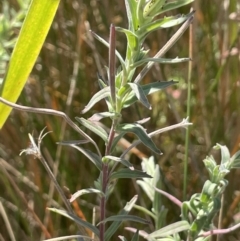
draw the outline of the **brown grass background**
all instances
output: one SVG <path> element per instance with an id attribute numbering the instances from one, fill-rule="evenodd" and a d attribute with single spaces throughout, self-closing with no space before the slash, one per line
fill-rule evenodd
<path id="1" fill-rule="evenodd" d="M 201 192 L 202 185 L 208 176 L 202 162 L 206 155 L 214 154 L 219 161 L 219 154 L 211 149 L 216 143 L 226 145 L 232 154 L 239 150 L 240 134 L 240 13 L 238 0 L 224 1 L 203 1 L 197 0 L 191 5 L 196 11 L 193 24 L 193 53 L 191 114 L 190 120 L 193 124 L 190 130 L 188 197 L 197 192 Z M 49 214 L 45 207 L 63 205 L 57 192 L 52 193 L 50 181 L 40 162 L 31 156 L 19 155 L 20 151 L 29 145 L 28 133 L 32 133 L 36 138 L 45 126 L 52 132 L 45 137 L 42 144 L 42 151 L 50 166 L 56 168 L 58 180 L 61 186 L 67 186 L 72 193 L 82 188 L 92 187 L 98 175 L 96 168 L 81 154 L 73 149 L 56 145 L 59 140 L 74 140 L 82 138 L 57 117 L 12 111 L 0 134 L 0 198 L 17 240 L 42 240 L 45 236 L 35 216 L 42 222 L 52 237 L 76 233 L 76 228 L 72 221 L 53 213 Z M 28 106 L 47 108 L 64 111 L 72 118 L 82 116 L 81 111 L 94 93 L 98 92 L 97 72 L 106 77 L 104 68 L 108 63 L 108 49 L 90 36 L 88 27 L 107 41 L 111 22 L 118 26 L 127 27 L 127 22 L 124 1 L 108 0 L 63 0 L 61 4 L 36 64 L 17 103 Z M 153 95 L 149 98 L 152 104 L 153 111 L 147 110 L 139 104 L 123 110 L 123 121 L 130 123 L 150 115 L 151 119 L 145 126 L 149 132 L 177 123 L 186 117 L 187 99 L 187 84 L 188 63 L 172 65 L 156 65 L 144 80 L 144 84 L 159 80 L 178 80 L 179 84 Z M 153 138 L 165 155 L 155 157 L 156 162 L 161 166 L 165 190 L 181 200 L 183 185 L 183 165 L 185 134 L 184 130 L 178 129 Z M 139 194 L 139 204 L 143 204 L 150 209 L 150 204 L 143 192 L 132 180 L 120 180 L 108 203 L 107 210 L 108 215 L 116 214 L 135 194 Z M 239 221 L 240 173 L 236 169 L 228 176 L 229 184 L 225 195 L 222 226 L 227 227 Z M 154 55 L 174 33 L 179 26 L 173 28 L 160 30 L 148 36 L 144 46 L 150 49 L 150 56 Z M 186 32 L 165 57 L 187 57 L 189 53 L 189 32 Z M 93 207 L 98 205 L 98 200 L 94 194 L 84 196 L 76 202 L 90 223 Z M 143 146 L 138 146 L 140 152 L 130 155 L 129 159 L 136 168 L 141 168 L 141 157 L 154 155 Z M 168 223 L 179 220 L 179 210 L 166 199 L 164 204 L 169 208 Z M 123 34 L 117 33 L 117 48 L 124 56 L 126 45 L 126 40 Z M 0 214 L 0 240 L 10 240 L 4 221 Z M 106 110 L 105 102 L 99 102 L 90 112 L 83 115 L 87 119 L 94 113 Z M 240 240 L 240 231 L 222 236 L 220 240 Z M 153 231 L 153 226 L 146 227 L 133 223 L 125 223 L 125 225 L 144 229 L 149 232 Z M 96 140 L 101 150 L 104 151 L 104 143 L 96 136 L 85 130 L 89 134 Z M 190 5 L 168 14 L 189 13 Z M 10 6 L 16 10 L 20 7 L 15 0 L 9 0 Z M 71 86 L 74 91 L 71 102 L 67 103 Z M 131 237 L 127 231 L 121 230 L 116 234 Z M 129 142 L 135 138 L 129 134 L 126 138 Z M 74 67 L 78 65 L 75 79 Z M 119 146 L 119 154 L 123 147 Z M 28 210 L 27 205 L 34 211 Z M 16 36 L 19 29 L 15 29 Z M 98 208 L 96 216 L 98 222 Z M 145 217 L 140 213 L 134 212 L 139 215 Z M 76 208 L 76 213 L 81 212 Z M 0 2 L 0 12 L 2 7 Z M 90 149 L 90 145 L 85 146 Z"/>

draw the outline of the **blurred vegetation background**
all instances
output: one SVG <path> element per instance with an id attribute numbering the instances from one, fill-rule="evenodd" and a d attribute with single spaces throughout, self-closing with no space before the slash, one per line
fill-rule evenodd
<path id="1" fill-rule="evenodd" d="M 58 117 L 13 111 L 0 133 L 0 200 L 2 204 L 0 218 L 0 240 L 11 240 L 3 217 L 4 209 L 14 232 L 17 240 L 39 240 L 48 237 L 47 231 L 52 237 L 77 233 L 75 225 L 64 217 L 48 212 L 45 207 L 52 206 L 56 207 L 63 205 L 40 162 L 30 156 L 18 156 L 21 151 L 29 146 L 28 133 L 32 133 L 36 139 L 45 125 L 48 131 L 53 131 L 45 137 L 42 144 L 42 152 L 54 171 L 61 186 L 67 186 L 72 193 L 82 188 L 92 187 L 98 175 L 97 170 L 83 155 L 68 147 L 57 146 L 56 142 L 63 140 L 75 140 L 81 138 Z M 206 155 L 219 155 L 210 149 L 217 143 L 228 146 L 232 154 L 239 150 L 240 136 L 240 6 L 238 0 L 210 1 L 195 0 L 192 6 L 196 11 L 193 26 L 192 92 L 190 121 L 193 125 L 190 130 L 189 167 L 187 194 L 189 199 L 193 193 L 200 192 L 204 182 L 208 177 L 202 162 Z M 17 103 L 28 106 L 47 108 L 64 111 L 73 119 L 78 116 L 93 94 L 98 91 L 97 72 L 106 79 L 105 67 L 108 63 L 108 49 L 92 38 L 89 28 L 107 40 L 109 35 L 109 27 L 112 22 L 117 26 L 127 27 L 127 21 L 124 1 L 110 0 L 64 0 L 61 4 L 36 64 Z M 186 117 L 188 63 L 173 65 L 156 65 L 143 81 L 147 82 L 168 80 L 177 80 L 178 84 L 150 97 L 153 109 L 150 111 L 138 104 L 123 111 L 123 121 L 128 123 L 150 116 L 151 120 L 145 124 L 148 132 L 177 123 Z M 182 200 L 185 130 L 177 129 L 154 138 L 155 143 L 163 152 L 163 156 L 155 156 L 156 163 L 160 165 L 165 190 Z M 22 0 L 1 0 L 0 5 L 0 79 L 4 76 L 11 53 L 29 2 Z M 229 182 L 224 201 L 222 227 L 225 228 L 240 221 L 240 171 L 234 171 L 228 176 Z M 151 208 L 149 201 L 134 181 L 120 180 L 107 205 L 108 215 L 117 213 L 135 194 L 139 194 L 138 204 Z M 150 50 L 149 55 L 153 56 L 167 41 L 179 27 L 162 30 L 150 35 L 144 46 Z M 77 200 L 74 207 L 78 215 L 82 211 L 88 221 L 92 220 L 93 207 L 99 205 L 95 195 L 91 194 Z M 166 55 L 166 57 L 189 57 L 189 32 L 186 32 L 170 51 Z M 154 155 L 142 145 L 128 157 L 137 169 L 141 169 L 141 158 Z M 179 220 L 180 210 L 167 200 L 163 202 L 169 210 L 166 222 L 170 223 Z M 124 56 L 126 45 L 126 40 L 123 34 L 117 33 L 117 48 Z M 240 229 L 233 233 L 221 236 L 221 240 L 240 240 Z M 105 103 L 101 102 L 83 117 L 89 117 L 94 113 L 106 110 Z M 148 227 L 133 223 L 125 223 L 121 227 L 130 226 L 153 231 L 153 224 Z M 190 6 L 186 6 L 175 12 L 168 12 L 167 16 L 190 12 Z M 104 150 L 104 143 L 93 135 L 102 151 Z M 120 143 L 119 153 L 126 148 L 125 143 Z M 127 231 L 121 230 L 117 233 L 129 237 Z M 125 140 L 131 142 L 135 137 L 128 135 Z M 96 209 L 96 221 L 98 221 L 98 209 Z M 43 225 L 47 228 L 44 233 Z M 136 211 L 139 216 L 143 215 Z"/>

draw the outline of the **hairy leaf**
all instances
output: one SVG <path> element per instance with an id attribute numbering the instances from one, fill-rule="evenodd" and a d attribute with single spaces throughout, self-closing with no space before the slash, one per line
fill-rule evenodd
<path id="1" fill-rule="evenodd" d="M 128 84 L 131 88 L 132 90 L 135 94 L 137 98 L 146 108 L 151 109 L 151 107 L 150 103 L 149 103 L 147 98 L 142 88 L 139 84 L 133 83 L 128 83 Z"/>
<path id="2" fill-rule="evenodd" d="M 121 224 L 123 222 L 119 221 L 114 221 L 106 231 L 105 234 L 105 241 L 109 241 L 110 239 L 116 231 Z M 120 211 L 119 215 L 125 215 L 129 213 L 133 207 L 136 202 L 138 197 L 136 196 L 138 195 L 134 196 L 125 206 L 124 209 Z"/>
<path id="3" fill-rule="evenodd" d="M 102 89 L 95 94 L 91 99 L 87 105 L 86 107 L 80 112 L 84 114 L 85 113 L 90 110 L 93 106 L 101 100 L 107 97 L 110 97 L 110 87 L 106 87 Z"/>
<path id="4" fill-rule="evenodd" d="M 75 118 L 79 123 L 87 128 L 91 131 L 98 135 L 100 137 L 105 141 L 106 144 L 108 140 L 108 135 L 106 131 L 100 126 L 95 123 L 90 121 L 83 118 L 75 117 Z"/>
<path id="5" fill-rule="evenodd" d="M 99 237 L 99 230 L 94 226 L 92 224 L 85 221 L 81 219 L 77 216 L 69 213 L 64 210 L 62 210 L 54 208 L 47 208 L 51 211 L 57 213 L 70 219 L 82 226 L 88 229 L 89 229 L 95 234 Z"/>
<path id="6" fill-rule="evenodd" d="M 112 221 L 132 221 L 141 223 L 145 224 L 149 224 L 149 221 L 146 220 L 137 216 L 129 215 L 113 215 L 115 216 L 111 216 L 107 218 L 98 224 L 99 225 L 100 223 Z"/>
<path id="7" fill-rule="evenodd" d="M 148 135 L 142 126 L 138 124 L 119 124 L 116 129 L 120 132 L 133 133 L 141 140 L 141 142 L 153 151 L 158 154 L 161 154 L 161 151 L 157 148 L 152 140 Z"/>
<path id="8" fill-rule="evenodd" d="M 190 224 L 186 221 L 179 221 L 165 227 L 154 232 L 148 235 L 152 238 L 157 238 L 164 237 L 187 230 L 190 228 Z"/>
<path id="9" fill-rule="evenodd" d="M 168 87 L 172 85 L 177 83 L 178 82 L 171 80 L 173 81 L 168 81 L 156 82 L 144 85 L 141 86 L 145 95 L 147 96 L 148 95 L 156 92 L 160 90 Z M 132 91 L 131 91 L 124 100 L 123 104 L 123 108 L 125 108 L 131 105 L 138 100 L 134 92 Z"/>
<path id="10" fill-rule="evenodd" d="M 88 189 L 83 189 L 78 191 L 73 194 L 69 201 L 72 202 L 77 198 L 85 194 L 95 193 L 103 195 L 103 194 L 100 190 L 92 188 L 86 188 Z"/>
<path id="11" fill-rule="evenodd" d="M 125 168 L 118 170 L 117 171 L 112 173 L 109 178 L 111 179 L 109 180 L 124 178 L 151 178 L 153 177 L 149 175 L 145 172 L 144 172 L 137 170 L 132 170 Z"/>
<path id="12" fill-rule="evenodd" d="M 120 162 L 121 163 L 125 166 L 129 168 L 130 170 L 134 170 L 134 168 L 132 164 L 128 161 L 124 159 L 118 157 L 112 156 L 108 156 L 110 155 L 102 157 L 105 158 L 112 160 L 116 162 Z"/>

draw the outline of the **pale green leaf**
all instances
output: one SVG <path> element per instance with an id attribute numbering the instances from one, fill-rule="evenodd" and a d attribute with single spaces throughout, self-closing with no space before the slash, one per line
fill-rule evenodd
<path id="1" fill-rule="evenodd" d="M 41 49 L 54 17 L 59 4 L 61 0 L 40 0 L 32 0 L 32 1 L 22 27 L 16 44 L 11 57 L 7 72 L 4 79 L 2 86 L 0 88 L 0 96 L 7 100 L 11 102 L 16 102 L 25 84 L 32 69 Z M 1 129 L 8 116 L 12 108 L 0 103 L 0 127 Z"/>
<path id="2" fill-rule="evenodd" d="M 106 158 L 112 160 L 116 162 L 120 162 L 121 163 L 125 166 L 132 170 L 134 170 L 134 168 L 132 164 L 128 161 L 124 159 L 118 157 L 107 155 L 108 156 L 104 156 L 104 160 Z"/>
<path id="3" fill-rule="evenodd" d="M 116 27 L 116 29 L 117 31 L 125 33 L 126 37 L 127 37 L 127 41 L 128 45 L 132 51 L 136 51 L 137 50 L 139 45 L 138 40 L 138 36 L 129 30 L 119 27 Z"/>
<path id="4" fill-rule="evenodd" d="M 118 170 L 117 171 L 112 173 L 109 178 L 111 179 L 109 180 L 124 178 L 151 178 L 153 177 L 144 172 L 137 170 L 132 170 L 125 168 L 122 169 Z"/>
<path id="5" fill-rule="evenodd" d="M 133 83 L 128 83 L 128 84 L 131 88 L 132 90 L 135 94 L 137 98 L 146 108 L 151 109 L 151 107 L 150 103 L 149 103 L 147 98 L 142 88 L 139 84 Z"/>
<path id="6" fill-rule="evenodd" d="M 101 158 L 96 154 L 89 150 L 83 148 L 79 146 L 73 145 L 69 145 L 72 147 L 76 149 L 86 156 L 101 172 L 102 168 L 102 165 Z"/>
<path id="7" fill-rule="evenodd" d="M 167 2 L 163 7 L 159 13 L 160 14 L 164 13 L 164 12 L 168 11 L 184 6 L 193 2 L 195 1 L 193 0 L 179 0 L 177 1 L 171 2 Z"/>
<path id="8" fill-rule="evenodd" d="M 106 131 L 100 126 L 95 123 L 90 121 L 83 118 L 75 117 L 75 118 L 79 123 L 87 128 L 91 131 L 93 132 L 100 137 L 105 141 L 106 144 L 108 140 L 108 135 Z"/>
<path id="9" fill-rule="evenodd" d="M 119 215 L 121 214 L 117 215 L 111 216 L 105 219 L 97 225 L 99 225 L 101 223 L 105 223 L 111 221 L 118 221 L 116 222 L 121 221 L 119 222 L 126 221 L 132 221 L 145 224 L 149 224 L 149 221 L 146 220 L 137 216 L 131 215 Z"/>
<path id="10" fill-rule="evenodd" d="M 190 228 L 190 224 L 186 221 L 179 221 L 165 227 L 154 232 L 148 235 L 152 238 L 156 238 L 165 237 L 177 233 L 188 230 Z"/>
<path id="11" fill-rule="evenodd" d="M 139 61 L 138 61 L 131 65 L 131 67 L 135 68 L 140 66 L 144 64 L 149 62 L 153 62 L 161 64 L 173 64 L 186 62 L 192 60 L 189 58 L 179 58 L 177 57 L 173 59 L 161 58 L 146 58 L 142 59 Z"/>
<path id="12" fill-rule="evenodd" d="M 88 194 L 95 193 L 103 195 L 103 194 L 100 190 L 92 188 L 86 188 L 88 189 L 83 189 L 76 192 L 72 195 L 69 201 L 72 202 L 77 198 L 85 194 Z"/>
<path id="13" fill-rule="evenodd" d="M 101 100 L 107 97 L 110 97 L 110 87 L 106 87 L 102 89 L 95 94 L 93 96 L 87 105 L 86 107 L 80 112 L 84 114 L 85 113 L 90 110 L 93 106 Z"/>
<path id="14" fill-rule="evenodd" d="M 144 93 L 146 96 L 156 92 L 160 90 L 168 87 L 172 85 L 178 83 L 175 81 L 164 81 L 160 82 L 156 82 L 140 86 L 142 88 Z M 124 108 L 125 108 L 131 105 L 138 100 L 137 99 L 137 98 L 133 91 L 131 91 L 124 100 L 123 107 Z"/>
<path id="15" fill-rule="evenodd" d="M 54 208 L 47 208 L 51 211 L 57 213 L 70 219 L 82 226 L 90 230 L 99 237 L 99 230 L 94 226 L 92 224 L 85 221 L 81 219 L 77 216 L 69 213 L 64 210 L 62 210 Z"/>
<path id="16" fill-rule="evenodd" d="M 118 229 L 122 222 L 120 221 L 114 221 L 106 231 L 105 234 L 105 241 L 109 241 L 111 237 L 115 234 L 116 230 Z M 119 215 L 125 215 L 129 213 L 133 207 L 133 206 L 136 202 L 138 197 L 136 196 L 138 195 L 134 196 L 125 206 L 124 209 L 120 211 Z"/>
<path id="17" fill-rule="evenodd" d="M 132 123 L 134 124 L 121 124 L 116 127 L 116 130 L 120 132 L 133 133 L 141 140 L 141 142 L 153 151 L 158 154 L 161 154 L 161 151 L 157 148 L 152 140 L 148 135 L 145 130 L 141 125 L 134 123 L 136 124 Z"/>

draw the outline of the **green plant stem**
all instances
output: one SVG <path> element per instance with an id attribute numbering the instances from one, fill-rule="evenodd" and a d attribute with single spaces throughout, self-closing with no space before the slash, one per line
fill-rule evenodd
<path id="1" fill-rule="evenodd" d="M 99 230 L 100 232 L 100 241 L 104 241 L 105 227 L 105 222 L 101 222 L 105 219 L 105 213 L 106 199 L 106 195 L 102 196 L 104 197 L 101 197 L 100 206 L 100 221 L 101 221 Z M 108 173 L 109 169 L 108 164 L 104 163 L 103 163 L 102 180 L 102 190 L 104 194 L 106 194 L 107 187 L 108 181 Z"/>
<path id="2" fill-rule="evenodd" d="M 183 200 L 186 200 L 187 183 L 188 165 L 189 146 L 189 128 L 186 129 L 185 140 L 185 148 L 184 167 L 184 172 L 183 191 Z M 192 61 L 189 61 L 188 70 L 187 92 L 187 117 L 190 118 L 191 99 L 191 85 L 192 67 Z M 193 32 L 192 24 L 190 24 L 189 31 L 189 55 L 190 59 L 192 59 L 193 47 L 193 35 L 192 30 Z"/>

